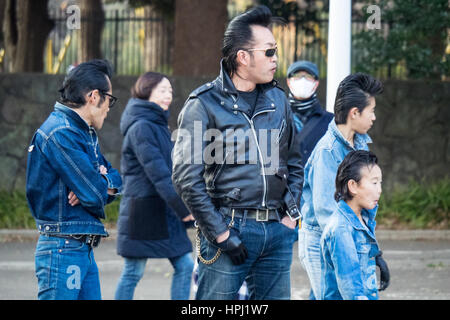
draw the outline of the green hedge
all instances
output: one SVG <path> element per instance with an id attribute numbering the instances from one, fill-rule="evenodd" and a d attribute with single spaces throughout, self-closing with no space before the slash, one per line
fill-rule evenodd
<path id="1" fill-rule="evenodd" d="M 35 222 L 30 212 L 26 199 L 25 192 L 19 191 L 10 192 L 4 191 L 0 191 L 0 229 L 12 229 L 35 228 Z M 105 211 L 106 218 L 103 222 L 107 224 L 114 225 L 117 220 L 119 212 L 120 199 L 118 199 L 106 206 Z"/>
<path id="2" fill-rule="evenodd" d="M 408 186 L 398 190 L 389 194 L 383 193 L 379 203 L 379 210 L 377 214 L 377 225 L 386 228 L 414 228 L 425 229 L 429 228 L 450 229 L 450 179 L 446 178 L 435 183 L 429 184 L 411 181 Z M 17 191 L 13 192 L 0 191 L 0 228 L 35 228 L 35 223 L 29 210 L 24 192 Z M 118 217 L 120 199 L 119 199 L 106 206 L 106 219 L 103 221 L 110 226 L 114 226 Z"/>

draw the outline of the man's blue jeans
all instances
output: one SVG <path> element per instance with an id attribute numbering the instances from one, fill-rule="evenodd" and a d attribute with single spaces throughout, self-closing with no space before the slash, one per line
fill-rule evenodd
<path id="1" fill-rule="evenodd" d="M 40 235 L 37 243 L 35 255 L 35 262 L 36 274 L 38 281 L 38 300 L 97 300 L 101 299 L 101 293 L 98 269 L 94 257 L 93 251 L 91 247 L 76 240 Z"/>
<path id="2" fill-rule="evenodd" d="M 258 222 L 253 219 L 235 218 L 234 228 L 240 232 L 240 237 L 248 251 L 248 257 L 242 265 L 233 265 L 227 253 L 222 253 L 214 263 L 207 265 L 199 262 L 199 270 L 198 287 L 196 299 L 203 300 L 234 300 L 244 280 L 247 282 L 250 300 L 289 300 L 291 295 L 290 276 L 293 244 L 296 238 L 297 229 L 290 229 L 278 221 Z M 218 250 L 201 233 L 200 237 L 202 258 L 211 259 Z M 230 222 L 231 218 L 226 216 L 226 223 Z"/>
<path id="3" fill-rule="evenodd" d="M 171 291 L 171 300 L 189 300 L 192 275 L 194 264 L 191 253 L 190 252 L 180 256 L 168 259 L 174 268 L 174 272 L 172 280 Z M 142 277 L 144 273 L 147 261 L 147 258 L 124 258 L 124 268 L 120 279 L 116 289 L 115 298 L 117 300 L 132 300 L 134 295 L 135 288 Z"/>

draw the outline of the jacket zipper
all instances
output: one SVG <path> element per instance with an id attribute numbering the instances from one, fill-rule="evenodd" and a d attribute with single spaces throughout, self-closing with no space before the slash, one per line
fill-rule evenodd
<path id="1" fill-rule="evenodd" d="M 263 180 L 263 196 L 261 204 L 263 208 L 266 206 L 266 202 L 267 184 L 264 166 L 264 160 L 262 154 L 257 137 L 256 131 L 255 129 L 253 120 L 257 115 L 268 112 L 273 112 L 276 110 L 270 109 L 266 109 L 268 110 L 263 110 L 256 113 L 251 117 L 251 119 L 242 111 L 240 111 L 244 116 L 249 123 L 254 137 L 258 152 L 258 155 L 260 160 L 262 172 Z M 238 100 L 233 96 L 235 95 L 231 95 L 231 96 L 235 103 Z"/>
<path id="2" fill-rule="evenodd" d="M 213 179 L 211 185 L 211 186 L 214 190 L 215 186 L 215 182 L 223 169 L 224 166 L 228 157 L 228 156 L 231 152 L 232 151 L 228 151 L 226 154 L 222 164 L 220 164 L 220 165 L 214 173 Z"/>
<path id="3" fill-rule="evenodd" d="M 260 160 L 262 172 L 263 180 L 263 191 L 262 207 L 266 207 L 266 202 L 267 184 L 264 166 L 264 160 L 262 154 L 257 137 L 256 131 L 255 129 L 253 120 L 256 115 L 261 114 L 267 112 L 274 112 L 274 110 L 265 110 L 257 113 L 253 115 L 251 119 L 243 112 L 242 113 L 249 123 L 251 127 L 255 141 L 257 147 L 258 153 Z"/>

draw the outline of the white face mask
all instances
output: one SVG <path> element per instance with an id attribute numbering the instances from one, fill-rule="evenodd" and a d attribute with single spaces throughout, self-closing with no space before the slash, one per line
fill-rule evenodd
<path id="1" fill-rule="evenodd" d="M 312 81 L 308 80 L 304 77 L 302 77 L 302 78 L 294 80 L 292 79 L 289 84 L 290 90 L 294 97 L 301 99 L 306 99 L 312 96 L 315 91 L 317 87 L 318 82 L 316 81 Z"/>

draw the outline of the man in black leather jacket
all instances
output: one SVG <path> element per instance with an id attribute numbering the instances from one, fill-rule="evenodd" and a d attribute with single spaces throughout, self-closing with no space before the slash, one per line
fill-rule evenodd
<path id="1" fill-rule="evenodd" d="M 303 179 L 303 170 L 297 137 L 291 109 L 284 93 L 273 78 L 277 66 L 276 43 L 270 28 L 273 19 L 270 10 L 264 6 L 259 6 L 238 16 L 231 21 L 225 33 L 222 50 L 223 55 L 220 74 L 215 80 L 200 87 L 191 93 L 179 115 L 177 135 L 173 156 L 173 184 L 194 217 L 201 231 L 199 238 L 200 256 L 197 299 L 233 299 L 243 282 L 247 281 L 250 299 L 290 299 L 290 268 L 292 260 L 292 246 L 296 238 L 296 225 L 299 214 L 296 210 L 301 194 Z"/>

